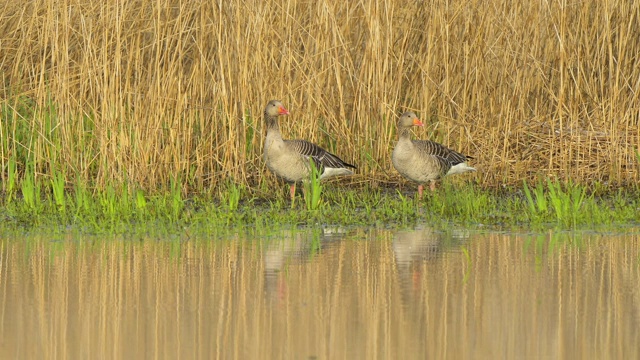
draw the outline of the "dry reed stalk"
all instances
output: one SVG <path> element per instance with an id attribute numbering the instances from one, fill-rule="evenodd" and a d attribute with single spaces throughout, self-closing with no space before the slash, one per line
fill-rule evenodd
<path id="1" fill-rule="evenodd" d="M 11 110 L 30 103 L 33 113 L 3 123 L 2 167 L 14 155 L 22 168 L 30 155 L 41 173 L 49 175 L 53 166 L 64 169 L 69 181 L 83 181 L 99 187 L 125 181 L 150 190 L 165 188 L 170 178 L 180 176 L 185 191 L 206 189 L 230 177 L 252 187 L 277 181 L 266 172 L 261 157 L 264 130 L 260 112 L 268 99 L 279 98 L 292 110 L 292 116 L 282 124 L 287 137 L 313 140 L 359 165 L 359 175 L 348 181 L 402 181 L 390 165 L 389 154 L 395 140 L 396 115 L 406 109 L 416 110 L 430 125 L 416 136 L 430 137 L 476 157 L 477 181 L 486 187 L 517 183 L 546 174 L 588 183 L 596 181 L 618 184 L 638 182 L 638 163 L 634 151 L 640 147 L 638 130 L 640 70 L 637 65 L 640 43 L 635 33 L 640 17 L 639 4 L 613 1 L 576 3 L 528 1 L 507 4 L 496 0 L 459 2 L 339 1 L 237 1 L 208 3 L 165 0 L 92 3 L 81 0 L 59 2 L 29 2 L 22 6 L 8 2 L 1 6 L 0 59 L 2 106 Z"/>

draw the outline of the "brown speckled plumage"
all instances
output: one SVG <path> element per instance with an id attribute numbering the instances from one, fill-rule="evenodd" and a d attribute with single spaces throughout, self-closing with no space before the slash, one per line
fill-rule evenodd
<path id="1" fill-rule="evenodd" d="M 317 145 L 305 140 L 283 140 L 278 123 L 278 116 L 289 114 L 280 101 L 272 100 L 267 105 L 264 111 L 264 116 L 267 128 L 267 133 L 263 149 L 265 162 L 268 168 L 278 176 L 291 184 L 291 195 L 293 199 L 295 192 L 295 183 L 308 179 L 310 172 L 310 161 L 313 160 L 315 165 L 319 168 L 320 179 L 338 175 L 350 175 L 354 173 L 348 168 L 357 168 L 353 165 L 349 164 Z"/>
<path id="2" fill-rule="evenodd" d="M 392 162 L 397 171 L 405 177 L 419 184 L 419 196 L 422 196 L 422 188 L 424 183 L 430 182 L 431 189 L 434 190 L 436 181 L 447 175 L 471 171 L 475 171 L 476 169 L 467 165 L 466 161 L 471 158 L 435 142 L 427 140 L 412 140 L 410 128 L 413 126 L 423 126 L 414 112 L 407 112 L 402 115 L 398 121 L 398 134 L 399 138 L 392 154 Z"/>

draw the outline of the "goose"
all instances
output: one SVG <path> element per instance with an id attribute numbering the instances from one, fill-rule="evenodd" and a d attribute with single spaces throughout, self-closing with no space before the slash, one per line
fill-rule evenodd
<path id="1" fill-rule="evenodd" d="M 264 114 L 267 130 L 263 150 L 265 163 L 272 172 L 290 184 L 290 192 L 292 201 L 294 200 L 296 183 L 308 179 L 311 171 L 310 161 L 313 160 L 318 170 L 321 180 L 328 177 L 344 175 L 352 175 L 356 166 L 346 163 L 338 157 L 315 144 L 305 140 L 283 140 L 280 130 L 278 120 L 278 116 L 289 115 L 288 111 L 279 100 L 270 100 L 265 108 Z"/>
<path id="2" fill-rule="evenodd" d="M 476 169 L 467 164 L 467 160 L 472 158 L 448 148 L 441 144 L 427 140 L 412 140 L 410 128 L 413 126 L 423 126 L 423 124 L 413 112 L 406 112 L 400 116 L 398 123 L 398 140 L 392 153 L 392 163 L 396 170 L 402 175 L 408 179 L 418 183 L 418 194 L 421 199 L 423 192 L 423 184 L 429 182 L 431 191 L 435 190 L 435 182 L 447 175 L 462 173 L 470 171 L 476 171 Z"/>

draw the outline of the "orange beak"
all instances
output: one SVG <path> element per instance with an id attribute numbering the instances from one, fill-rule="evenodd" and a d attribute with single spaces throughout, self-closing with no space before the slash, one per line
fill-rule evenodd
<path id="1" fill-rule="evenodd" d="M 425 125 L 417 118 L 414 118 L 413 123 L 414 126 L 421 126 Z"/>
<path id="2" fill-rule="evenodd" d="M 279 111 L 279 115 L 289 115 L 289 111 L 287 109 L 282 106 L 280 106 L 278 110 Z"/>

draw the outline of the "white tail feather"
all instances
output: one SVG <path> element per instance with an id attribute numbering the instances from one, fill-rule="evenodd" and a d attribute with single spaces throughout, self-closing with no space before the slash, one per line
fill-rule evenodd
<path id="1" fill-rule="evenodd" d="M 352 175 L 353 171 L 350 170 L 345 168 L 335 168 L 325 167 L 323 172 L 320 177 L 320 179 L 323 179 L 329 177 L 335 176 Z"/>
<path id="2" fill-rule="evenodd" d="M 449 175 L 462 173 L 470 171 L 476 171 L 476 169 L 472 167 L 468 166 L 466 162 L 465 162 L 452 166 L 446 175 Z"/>

